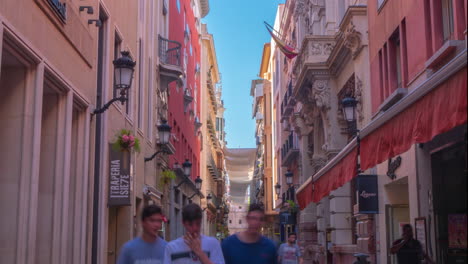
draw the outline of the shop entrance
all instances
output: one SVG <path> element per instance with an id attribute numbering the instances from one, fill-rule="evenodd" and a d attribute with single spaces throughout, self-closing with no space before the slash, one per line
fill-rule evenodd
<path id="1" fill-rule="evenodd" d="M 392 264 L 397 264 L 396 255 L 390 254 L 389 250 L 395 240 L 401 238 L 403 225 L 410 224 L 409 196 L 408 193 L 408 177 L 404 177 L 394 181 L 386 185 L 385 186 L 385 191 L 389 204 L 386 205 L 385 210 L 386 223 L 387 245 L 387 263 Z"/>
<path id="2" fill-rule="evenodd" d="M 468 263 L 467 258 L 467 195 L 466 144 L 465 142 L 460 142 L 431 154 L 432 173 L 433 199 L 436 239 L 437 263 L 443 264 L 456 263 L 464 264 Z"/>

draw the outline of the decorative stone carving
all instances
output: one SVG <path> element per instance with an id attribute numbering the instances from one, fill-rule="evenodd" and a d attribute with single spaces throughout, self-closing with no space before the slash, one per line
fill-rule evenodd
<path id="1" fill-rule="evenodd" d="M 354 96 L 357 101 L 356 112 L 357 110 L 357 116 L 359 121 L 362 122 L 364 118 L 363 109 L 363 105 L 362 86 L 363 86 L 362 82 L 358 76 L 356 76 L 355 83 Z"/>
<path id="2" fill-rule="evenodd" d="M 352 21 L 351 21 L 344 33 L 344 46 L 350 50 L 352 54 L 353 60 L 357 56 L 362 49 L 363 47 L 361 38 L 361 34 L 360 32 L 356 30 L 355 26 Z"/>
<path id="3" fill-rule="evenodd" d="M 328 80 L 316 80 L 313 85 L 312 90 L 313 100 L 314 98 L 315 103 L 319 109 L 324 110 L 328 110 L 330 107 L 330 92 L 328 86 Z"/>
<path id="4" fill-rule="evenodd" d="M 322 55 L 330 55 L 335 45 L 334 43 L 322 42 L 311 42 L 310 47 L 310 51 L 312 55 L 317 55 L 315 56 Z"/>
<path id="5" fill-rule="evenodd" d="M 296 19 L 302 16 L 303 16 L 308 13 L 308 0 L 297 0 L 295 6 L 294 13 L 293 15 Z"/>
<path id="6" fill-rule="evenodd" d="M 303 134 L 307 132 L 307 131 L 305 122 L 301 114 L 302 113 L 295 113 L 292 118 L 294 130 L 295 132 L 299 137 L 300 138 L 306 134 Z"/>

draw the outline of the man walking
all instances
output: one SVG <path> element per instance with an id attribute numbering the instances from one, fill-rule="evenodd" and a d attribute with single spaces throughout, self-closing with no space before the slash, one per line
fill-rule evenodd
<path id="1" fill-rule="evenodd" d="M 303 262 L 299 246 L 296 243 L 296 241 L 297 237 L 295 233 L 291 233 L 288 235 L 288 239 L 287 243 L 282 243 L 278 251 L 278 262 L 282 264 L 302 264 Z"/>
<path id="2" fill-rule="evenodd" d="M 265 215 L 262 207 L 256 204 L 251 204 L 248 211 L 246 218 L 248 226 L 247 230 L 230 236 L 223 241 L 222 245 L 223 253 L 225 258 L 226 264 L 277 264 L 277 257 L 275 245 L 271 240 L 261 235 L 260 230 L 264 222 Z"/>
<path id="3" fill-rule="evenodd" d="M 224 264 L 224 260 L 220 244 L 217 239 L 200 234 L 202 219 L 202 210 L 199 205 L 192 203 L 185 206 L 182 211 L 182 221 L 186 231 L 185 235 L 171 242 L 166 246 L 164 264 L 190 264 L 194 263 L 211 264 Z"/>
<path id="4" fill-rule="evenodd" d="M 160 207 L 155 205 L 149 205 L 144 208 L 141 215 L 141 223 L 143 231 L 141 236 L 127 242 L 122 248 L 118 259 L 117 264 L 136 264 L 140 263 L 155 264 L 162 264 L 163 262 L 164 252 L 167 242 L 158 236 L 159 231 L 161 230 L 163 219 L 162 211 Z"/>
<path id="5" fill-rule="evenodd" d="M 392 246 L 390 250 L 390 254 L 396 254 L 397 258 L 398 264 L 420 264 L 422 259 L 424 258 L 430 263 L 434 263 L 430 257 L 424 253 L 420 242 L 413 238 L 413 232 L 411 224 L 405 224 L 403 227 L 403 231 L 402 238 L 395 241 Z"/>

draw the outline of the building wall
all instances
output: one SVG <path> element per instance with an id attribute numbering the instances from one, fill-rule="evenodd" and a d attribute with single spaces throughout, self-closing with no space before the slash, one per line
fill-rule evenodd
<path id="1" fill-rule="evenodd" d="M 176 154 L 171 157 L 171 163 L 177 162 L 181 164 L 188 158 L 192 163 L 192 171 L 191 178 L 194 179 L 200 175 L 200 140 L 199 135 L 194 128 L 194 121 L 195 117 L 200 117 L 200 96 L 201 94 L 200 89 L 201 85 L 200 80 L 200 75 L 195 73 L 196 66 L 201 64 L 200 58 L 201 50 L 201 42 L 199 38 L 200 30 L 200 25 L 195 24 L 195 15 L 200 20 L 197 10 L 190 0 L 171 0 L 169 3 L 169 38 L 180 43 L 182 46 L 181 54 L 184 73 L 184 84 L 180 85 L 173 83 L 170 84 L 169 100 L 169 119 L 175 133 L 173 140 L 176 150 Z M 194 100 L 184 110 L 184 92 L 187 88 Z"/>
<path id="2" fill-rule="evenodd" d="M 444 40 L 442 25 L 444 19 L 442 15 L 441 1 L 387 1 L 379 8 L 375 1 L 369 1 L 368 11 L 369 25 L 369 57 L 371 65 L 372 95 L 372 113 L 377 115 L 385 103 L 385 99 L 392 96 L 386 90 L 389 86 L 394 88 L 395 77 L 384 71 L 382 74 L 379 70 L 380 63 L 379 52 L 384 54 L 386 48 L 391 42 L 392 34 L 398 29 L 402 40 L 401 53 L 402 84 L 400 88 L 405 88 L 409 92 L 418 88 L 420 84 L 426 80 L 466 47 L 465 36 L 461 33 L 466 29 L 466 1 L 452 1 L 453 9 L 453 31 L 448 38 Z M 388 250 L 393 240 L 400 236 L 400 230 L 393 232 L 388 231 L 392 224 L 402 220 L 414 225 L 415 219 L 419 217 L 425 217 L 427 221 L 434 218 L 432 203 L 432 188 L 431 153 L 421 145 L 416 145 L 399 156 L 402 158 L 401 165 L 395 172 L 397 178 L 391 179 L 385 176 L 389 165 L 385 162 L 376 166 L 377 174 L 382 175 L 379 179 L 379 203 L 380 213 L 376 216 L 378 237 L 378 260 L 382 263 L 389 261 L 395 257 L 389 257 Z M 429 223 L 428 230 L 428 242 L 432 247 L 428 247 L 428 253 L 433 259 L 437 259 L 435 232 L 435 225 Z M 404 213 L 404 217 L 392 215 L 389 208 Z M 448 46 L 454 47 L 450 51 L 440 52 Z M 386 73 L 390 78 L 388 82 L 383 81 Z M 465 15 L 456 15 L 464 12 Z"/>

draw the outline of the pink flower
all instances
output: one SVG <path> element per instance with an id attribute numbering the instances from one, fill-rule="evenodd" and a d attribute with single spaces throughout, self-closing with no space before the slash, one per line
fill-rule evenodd
<path id="1" fill-rule="evenodd" d="M 133 137 L 135 136 L 129 135 L 129 140 L 132 142 L 134 142 L 135 138 Z"/>
<path id="2" fill-rule="evenodd" d="M 128 135 L 123 135 L 122 138 L 123 143 L 124 142 L 128 142 L 130 138 L 129 137 Z"/>
<path id="3" fill-rule="evenodd" d="M 135 145 L 135 141 L 132 141 L 129 145 L 129 147 L 133 147 Z"/>

